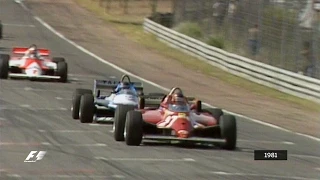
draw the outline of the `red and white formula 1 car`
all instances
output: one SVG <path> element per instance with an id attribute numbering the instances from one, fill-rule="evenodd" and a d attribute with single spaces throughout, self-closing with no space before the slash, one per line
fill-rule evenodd
<path id="1" fill-rule="evenodd" d="M 32 45 L 28 48 L 24 47 L 14 47 L 12 51 L 12 55 L 4 54 L 0 54 L 0 79 L 15 78 L 40 79 L 55 79 L 61 82 L 67 82 L 68 74 L 68 67 L 67 63 L 64 58 L 60 57 L 53 57 L 52 60 L 49 56 L 51 52 L 47 49 L 38 49 L 36 45 Z"/>
<path id="2" fill-rule="evenodd" d="M 218 145 L 225 149 L 233 150 L 236 148 L 237 136 L 236 118 L 232 115 L 224 115 L 222 109 L 202 109 L 201 105 L 201 101 L 189 100 L 194 98 L 189 98 L 184 96 L 180 88 L 173 88 L 169 94 L 161 98 L 158 108 L 143 109 L 135 110 L 127 106 L 118 106 L 115 113 L 114 124 L 114 137 L 116 141 L 125 141 L 127 145 L 139 146 L 143 140 L 170 141 L 201 143 Z M 126 113 L 126 117 L 122 115 Z"/>

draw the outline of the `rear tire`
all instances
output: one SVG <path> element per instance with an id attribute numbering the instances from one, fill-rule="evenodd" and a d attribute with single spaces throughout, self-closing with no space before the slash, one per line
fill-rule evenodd
<path id="1" fill-rule="evenodd" d="M 71 109 L 72 113 L 72 118 L 75 119 L 79 119 L 79 114 L 80 104 L 81 96 L 85 94 L 92 94 L 92 90 L 86 89 L 76 89 L 73 94 L 72 99 L 72 105 Z"/>
<path id="2" fill-rule="evenodd" d="M 127 145 L 132 146 L 138 146 L 141 144 L 143 135 L 143 124 L 142 113 L 139 111 L 129 111 L 126 116 L 126 125 L 125 123 L 126 135 L 125 140 Z"/>
<path id="3" fill-rule="evenodd" d="M 223 115 L 220 120 L 221 136 L 222 138 L 226 140 L 226 141 L 222 146 L 223 149 L 232 150 L 233 150 L 236 148 L 237 136 L 237 131 L 236 118 L 232 115 Z"/>
<path id="4" fill-rule="evenodd" d="M 10 55 L 6 54 L 0 54 L 0 79 L 8 79 L 9 75 L 9 65 Z"/>
<path id="5" fill-rule="evenodd" d="M 123 141 L 125 140 L 124 136 L 124 132 L 126 119 L 127 112 L 134 110 L 135 107 L 134 106 L 126 105 L 118 105 L 115 112 L 113 128 L 114 132 L 114 137 L 115 141 Z"/>
<path id="6" fill-rule="evenodd" d="M 60 77 L 59 82 L 61 82 L 66 83 L 68 79 L 68 66 L 66 62 L 58 62 L 57 65 L 57 72 L 56 72 L 59 77 Z"/>
<path id="7" fill-rule="evenodd" d="M 80 101 L 80 119 L 81 123 L 91 123 L 93 122 L 94 110 L 95 106 L 94 105 L 94 98 L 92 94 L 83 94 Z"/>

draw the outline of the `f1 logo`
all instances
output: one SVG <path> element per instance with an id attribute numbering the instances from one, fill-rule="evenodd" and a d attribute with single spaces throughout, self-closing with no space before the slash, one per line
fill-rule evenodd
<path id="1" fill-rule="evenodd" d="M 43 158 L 46 153 L 46 151 L 31 151 L 27 157 L 24 161 L 25 162 L 35 162 L 39 160 L 43 159 Z M 38 152 L 38 153 L 36 156 L 35 154 Z M 33 160 L 29 160 L 31 159 L 33 158 Z"/>

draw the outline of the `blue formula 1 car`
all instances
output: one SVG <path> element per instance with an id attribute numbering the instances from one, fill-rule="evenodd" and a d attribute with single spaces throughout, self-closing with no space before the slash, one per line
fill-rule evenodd
<path id="1" fill-rule="evenodd" d="M 93 121 L 100 122 L 102 121 L 107 122 L 113 122 L 115 110 L 119 104 L 124 105 L 129 105 L 134 107 L 137 109 L 143 109 L 145 105 L 145 101 L 143 93 L 143 84 L 140 82 L 131 82 L 131 81 L 128 75 L 123 75 L 120 81 L 108 80 L 94 80 L 94 86 L 93 91 L 89 89 L 76 89 L 73 95 L 72 102 L 72 106 L 71 110 L 73 119 L 79 119 L 83 123 L 92 123 Z M 105 91 L 109 94 L 103 95 Z"/>

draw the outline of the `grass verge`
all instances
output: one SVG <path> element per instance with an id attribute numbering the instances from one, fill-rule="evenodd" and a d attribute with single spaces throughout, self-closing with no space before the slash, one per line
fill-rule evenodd
<path id="1" fill-rule="evenodd" d="M 123 20 L 120 15 L 115 16 L 108 14 L 106 14 L 104 8 L 100 7 L 97 1 L 87 0 L 74 0 L 76 3 L 94 13 L 103 19 L 107 21 L 115 27 L 129 39 L 138 43 L 153 51 L 163 55 L 164 56 L 176 60 L 181 63 L 182 63 L 184 67 L 201 72 L 206 75 L 214 77 L 231 84 L 251 91 L 252 92 L 261 95 L 274 98 L 285 101 L 291 103 L 297 104 L 300 108 L 311 111 L 319 111 L 320 105 L 316 103 L 287 94 L 268 87 L 257 84 L 240 77 L 230 74 L 218 68 L 212 66 L 205 62 L 201 61 L 196 58 L 186 54 L 163 43 L 157 40 L 155 36 L 150 34 L 144 33 L 142 25 L 137 25 L 136 22 L 142 22 L 143 17 L 140 19 L 135 18 L 133 22 L 131 19 L 124 15 Z"/>

